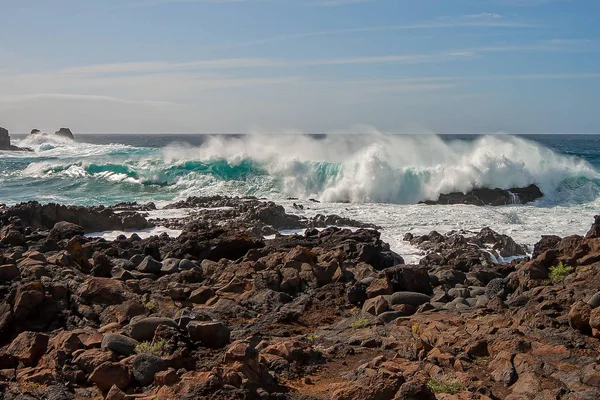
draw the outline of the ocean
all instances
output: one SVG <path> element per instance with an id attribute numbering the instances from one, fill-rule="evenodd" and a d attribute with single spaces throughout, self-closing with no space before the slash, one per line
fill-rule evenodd
<path id="1" fill-rule="evenodd" d="M 305 135 L 150 135 L 76 135 L 76 142 L 54 137 L 13 135 L 13 145 L 33 148 L 34 152 L 0 152 L 0 203 L 11 204 L 32 200 L 82 205 L 113 204 L 125 201 L 155 202 L 159 207 L 195 195 L 257 196 L 278 202 L 295 214 L 332 213 L 382 225 L 382 238 L 409 261 L 418 259 L 420 253 L 402 240 L 405 233 L 420 234 L 435 230 L 443 233 L 460 229 L 474 231 L 488 226 L 530 247 L 544 234 L 568 235 L 584 234 L 600 209 L 600 135 L 468 135 L 464 136 L 355 134 Z M 469 190 L 476 187 L 503 188 L 522 187 L 531 184 L 539 185 L 545 197 L 535 203 L 500 207 L 452 206 L 430 206 L 415 204 L 422 200 L 436 199 L 440 193 Z M 293 203 L 304 204 L 305 210 L 294 209 Z"/>

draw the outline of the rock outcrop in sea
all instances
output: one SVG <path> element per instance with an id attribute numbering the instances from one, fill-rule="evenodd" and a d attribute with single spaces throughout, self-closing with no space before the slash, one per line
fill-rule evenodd
<path id="1" fill-rule="evenodd" d="M 59 130 L 54 133 L 58 136 L 59 136 L 67 138 L 73 140 L 74 138 L 74 137 L 70 129 L 68 128 L 60 128 Z"/>
<path id="2" fill-rule="evenodd" d="M 74 140 L 74 136 L 70 129 L 68 128 L 60 128 L 59 130 L 54 133 L 54 135 L 65 138 L 69 139 Z M 33 129 L 30 134 L 33 135 L 47 135 L 47 133 L 40 131 L 42 130 L 37 129 Z"/>
<path id="3" fill-rule="evenodd" d="M 514 204 L 525 204 L 542 198 L 543 194 L 537 185 L 533 184 L 522 188 L 502 189 L 498 188 L 494 189 L 484 188 L 480 188 L 474 189 L 466 193 L 456 192 L 445 194 L 440 194 L 438 200 L 431 200 L 419 202 L 424 204 L 437 205 L 467 204 L 481 206 L 498 206 Z"/>
<path id="4" fill-rule="evenodd" d="M 31 151 L 31 149 L 26 148 L 22 148 L 12 145 L 9 133 L 7 129 L 0 127 L 0 150 L 11 151 Z"/>
<path id="5" fill-rule="evenodd" d="M 276 235 L 266 240 L 262 232 L 276 231 L 276 227 L 311 223 L 294 219 L 275 204 L 252 199 L 192 198 L 171 207 L 196 208 L 196 212 L 177 224 L 183 230 L 177 238 L 161 235 L 142 239 L 136 234 L 121 235 L 113 241 L 83 236 L 89 230 L 140 228 L 148 223 L 143 214 L 155 206 L 125 203 L 112 207 L 71 207 L 30 203 L 0 208 L 0 395 L 5 399 L 282 399 L 387 400 L 410 399 L 600 399 L 600 215 L 586 236 L 544 236 L 527 257 L 528 249 L 486 227 L 480 231 L 407 235 L 405 239 L 424 252 L 419 264 L 407 265 L 373 229 L 309 228 L 300 235 Z M 123 213 L 135 223 L 119 222 Z M 519 257 L 506 264 L 502 258 Z"/>

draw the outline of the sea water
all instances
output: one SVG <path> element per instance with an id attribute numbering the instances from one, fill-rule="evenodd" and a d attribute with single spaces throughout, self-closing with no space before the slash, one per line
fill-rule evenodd
<path id="1" fill-rule="evenodd" d="M 584 234 L 600 209 L 600 135 L 542 135 L 518 136 L 505 134 L 456 136 L 421 135 L 372 134 L 283 135 L 77 135 L 76 141 L 50 136 L 12 136 L 16 146 L 33 148 L 34 152 L 0 152 L 0 203 L 11 204 L 32 200 L 82 205 L 113 204 L 124 201 L 155 202 L 159 207 L 195 195 L 257 196 L 279 202 L 290 212 L 310 216 L 319 213 L 336 214 L 381 225 L 383 239 L 410 261 L 419 258 L 419 252 L 402 240 L 405 233 L 421 234 L 436 230 L 442 233 L 458 229 L 475 231 L 488 226 L 530 247 L 544 234 L 570 235 Z M 501 188 L 522 187 L 537 184 L 545 195 L 542 199 L 527 205 L 516 204 L 502 207 L 481 207 L 464 205 L 428 206 L 416 203 L 437 198 L 439 194 L 482 187 Z M 292 203 L 303 204 L 304 210 L 295 209 Z"/>

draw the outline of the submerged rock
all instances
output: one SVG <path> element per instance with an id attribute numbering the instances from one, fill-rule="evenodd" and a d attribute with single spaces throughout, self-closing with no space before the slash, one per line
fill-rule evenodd
<path id="1" fill-rule="evenodd" d="M 466 193 L 456 192 L 445 194 L 441 194 L 437 200 L 428 200 L 419 202 L 420 204 L 437 205 L 468 204 L 482 206 L 499 206 L 513 204 L 523 204 L 535 201 L 544 196 L 538 186 L 532 184 L 526 187 L 520 188 L 503 189 L 497 188 L 493 189 L 485 188 L 480 188 L 474 189 Z"/>

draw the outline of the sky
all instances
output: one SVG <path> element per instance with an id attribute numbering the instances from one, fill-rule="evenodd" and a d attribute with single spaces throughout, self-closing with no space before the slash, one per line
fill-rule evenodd
<path id="1" fill-rule="evenodd" d="M 600 0 L 85 0 L 0 0 L 0 125 L 17 134 L 37 128 L 50 132 L 68 126 L 75 133 L 129 133 L 354 132 L 370 129 L 396 133 L 600 133 Z"/>

